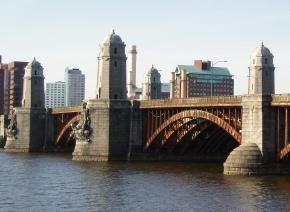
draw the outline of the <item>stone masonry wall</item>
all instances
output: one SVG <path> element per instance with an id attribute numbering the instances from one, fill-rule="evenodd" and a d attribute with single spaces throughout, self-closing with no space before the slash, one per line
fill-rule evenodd
<path id="1" fill-rule="evenodd" d="M 275 158 L 275 114 L 273 110 L 270 106 L 271 96 L 263 95 L 251 95 L 247 96 L 243 96 L 242 99 L 243 112 L 242 123 L 242 143 L 256 143 L 261 151 L 263 156 L 263 159 L 267 161 L 273 161 Z"/>

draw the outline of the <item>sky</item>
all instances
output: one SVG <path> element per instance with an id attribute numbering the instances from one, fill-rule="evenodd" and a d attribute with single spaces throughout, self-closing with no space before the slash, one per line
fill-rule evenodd
<path id="1" fill-rule="evenodd" d="M 99 45 L 105 37 L 114 30 L 128 46 L 133 44 L 137 46 L 137 85 L 140 86 L 145 73 L 152 65 L 161 70 L 162 82 L 169 82 L 170 72 L 174 71 L 178 64 L 192 65 L 195 59 L 199 59 L 216 61 L 227 60 L 227 63 L 219 63 L 215 66 L 226 66 L 234 76 L 235 82 L 235 95 L 247 94 L 247 80 L 250 55 L 262 40 L 274 55 L 276 93 L 290 93 L 290 64 L 290 1 L 286 0 L 199 0 L 112 0 L 108 1 L 86 0 L 0 0 L 0 18 L 1 22 L 0 33 L 0 53 L 3 58 L 3 62 L 20 61 L 30 61 L 35 57 L 43 65 L 46 82 L 64 81 L 64 71 L 66 67 L 80 68 L 86 76 L 86 99 L 95 97 L 97 68 L 97 56 L 99 52 Z"/>

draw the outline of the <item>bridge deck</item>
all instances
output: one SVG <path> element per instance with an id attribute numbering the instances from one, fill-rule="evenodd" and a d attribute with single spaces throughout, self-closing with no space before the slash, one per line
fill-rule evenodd
<path id="1" fill-rule="evenodd" d="M 147 100 L 140 100 L 140 109 L 153 108 L 171 108 L 194 107 L 199 108 L 204 107 L 241 107 L 242 96 L 215 96 L 213 97 L 204 97 L 188 98 L 180 99 L 182 98 L 174 99 L 169 99 Z M 290 94 L 277 94 L 272 96 L 272 101 L 271 105 L 275 107 L 282 106 L 290 106 Z M 51 109 L 51 114 L 77 113 L 82 112 L 82 106 L 75 106 L 73 107 L 69 107 L 55 108 Z"/>
<path id="2" fill-rule="evenodd" d="M 272 95 L 272 101 L 271 105 L 274 106 L 290 106 L 290 94 L 275 94 L 277 95 Z"/>
<path id="3" fill-rule="evenodd" d="M 78 113 L 82 111 L 82 106 L 76 106 L 72 107 L 67 107 L 55 108 L 51 109 L 51 114 L 58 114 L 73 113 Z"/>
<path id="4" fill-rule="evenodd" d="M 192 98 L 176 99 L 148 100 L 144 100 L 140 101 L 140 107 L 141 109 L 152 108 L 170 108 L 179 107 L 177 108 L 186 107 L 241 107 L 241 104 L 242 96 L 216 96 L 214 97 L 200 97 Z"/>

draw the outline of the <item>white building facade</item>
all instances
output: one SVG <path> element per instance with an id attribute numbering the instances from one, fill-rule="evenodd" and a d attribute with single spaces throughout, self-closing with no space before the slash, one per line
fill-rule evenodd
<path id="1" fill-rule="evenodd" d="M 66 82 L 57 81 L 59 82 L 50 83 L 46 83 L 45 100 L 45 107 L 50 108 L 65 107 L 66 88 L 65 83 Z"/>
<path id="2" fill-rule="evenodd" d="M 65 82 L 66 90 L 65 88 L 66 96 L 65 106 L 74 106 L 81 105 L 81 104 L 85 97 L 85 76 L 86 75 L 82 74 L 81 70 L 75 68 L 71 69 L 67 68 L 65 71 Z"/>

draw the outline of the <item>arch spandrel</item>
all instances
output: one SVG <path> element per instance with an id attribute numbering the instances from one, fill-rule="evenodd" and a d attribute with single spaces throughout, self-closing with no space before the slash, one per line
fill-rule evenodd
<path id="1" fill-rule="evenodd" d="M 198 119 L 204 119 L 209 121 L 215 124 L 223 129 L 227 132 L 240 144 L 241 142 L 241 134 L 233 127 L 231 125 L 221 118 L 213 114 L 206 111 L 200 110 L 186 110 L 178 113 L 166 120 L 156 129 L 146 142 L 143 150 L 147 150 L 149 147 L 161 132 L 167 127 L 171 124 L 181 119 L 189 118 Z"/>

